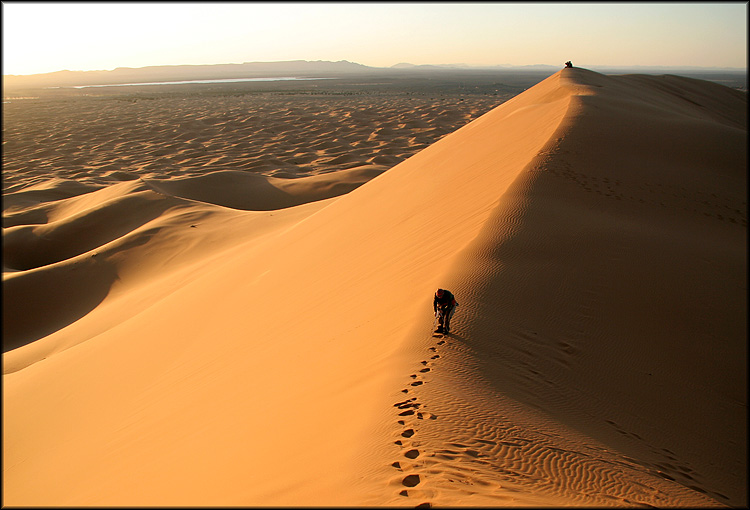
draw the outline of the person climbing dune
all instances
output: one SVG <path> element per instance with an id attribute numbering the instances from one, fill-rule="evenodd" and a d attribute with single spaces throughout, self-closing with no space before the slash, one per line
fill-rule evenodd
<path id="1" fill-rule="evenodd" d="M 450 329 L 450 321 L 453 314 L 458 303 L 457 303 L 454 295 L 449 291 L 438 288 L 434 296 L 433 307 L 438 319 L 438 327 L 435 333 L 448 333 Z"/>

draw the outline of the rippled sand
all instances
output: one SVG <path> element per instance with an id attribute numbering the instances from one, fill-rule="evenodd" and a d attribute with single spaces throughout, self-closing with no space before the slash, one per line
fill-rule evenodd
<path id="1" fill-rule="evenodd" d="M 164 178 L 197 176 L 220 170 L 243 171 L 278 177 L 296 177 L 366 166 L 386 170 L 501 103 L 502 99 L 480 96 L 472 98 L 382 95 L 376 97 L 285 95 L 276 94 L 190 95 L 166 94 L 111 96 L 76 96 L 13 100 L 3 105 L 3 186 L 6 191 L 45 181 L 52 177 L 84 183 L 101 184 L 138 178 Z"/>

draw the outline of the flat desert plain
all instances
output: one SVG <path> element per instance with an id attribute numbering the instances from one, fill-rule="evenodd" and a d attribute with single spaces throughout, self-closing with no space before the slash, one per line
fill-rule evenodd
<path id="1" fill-rule="evenodd" d="M 10 506 L 691 506 L 747 506 L 747 94 L 715 83 L 677 76 L 605 75 L 579 68 L 562 69 L 512 97 L 485 96 L 229 93 L 210 87 L 141 92 L 102 90 L 10 99 L 3 104 L 3 502 Z M 451 289 L 459 302 L 449 336 L 434 338 L 432 298 L 437 287 Z"/>

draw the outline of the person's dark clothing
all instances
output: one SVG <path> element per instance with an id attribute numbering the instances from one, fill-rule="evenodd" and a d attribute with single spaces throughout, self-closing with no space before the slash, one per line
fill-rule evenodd
<path id="1" fill-rule="evenodd" d="M 434 310 L 437 314 L 439 307 L 441 312 L 438 315 L 438 324 L 439 322 L 438 332 L 449 331 L 450 320 L 455 309 L 458 304 L 455 299 L 455 296 L 450 292 L 446 290 L 442 290 L 442 294 L 440 297 L 437 292 L 434 296 L 433 304 Z"/>
<path id="2" fill-rule="evenodd" d="M 437 312 L 438 305 L 439 306 L 444 309 L 449 305 L 452 307 L 457 304 L 454 295 L 450 292 L 444 289 L 442 296 L 438 297 L 437 293 L 435 294 L 433 303 L 434 311 Z"/>

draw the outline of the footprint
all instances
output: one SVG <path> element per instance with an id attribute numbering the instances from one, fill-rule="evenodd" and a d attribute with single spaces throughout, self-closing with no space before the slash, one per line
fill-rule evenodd
<path id="1" fill-rule="evenodd" d="M 424 383 L 421 381 L 416 381 L 412 383 L 411 382 L 411 386 L 416 386 L 421 385 Z"/>
<path id="2" fill-rule="evenodd" d="M 436 355 L 431 358 L 432 359 L 436 359 L 440 357 L 439 355 Z"/>
<path id="3" fill-rule="evenodd" d="M 402 484 L 407 487 L 414 487 L 420 483 L 420 476 L 416 474 L 410 474 L 412 475 L 408 475 L 403 479 Z"/>
<path id="4" fill-rule="evenodd" d="M 430 368 L 424 368 L 420 370 L 421 373 L 425 373 L 430 371 Z"/>
<path id="5" fill-rule="evenodd" d="M 413 449 L 404 453 L 404 456 L 410 459 L 414 459 L 418 457 L 420 453 L 418 449 Z"/>
<path id="6" fill-rule="evenodd" d="M 413 429 L 408 429 L 403 432 L 402 432 L 401 436 L 408 438 L 412 437 L 415 433 Z M 398 444 L 401 444 L 401 442 L 399 439 Z"/>
<path id="7" fill-rule="evenodd" d="M 419 408 L 421 404 L 417 402 L 407 402 L 409 403 L 405 403 L 398 406 L 398 409 Z M 415 398 L 411 399 L 412 400 L 416 400 L 416 396 Z"/>
<path id="8" fill-rule="evenodd" d="M 415 398 L 417 397 L 412 397 L 412 398 L 393 404 L 394 407 L 402 408 L 402 406 L 404 406 L 417 399 Z"/>

